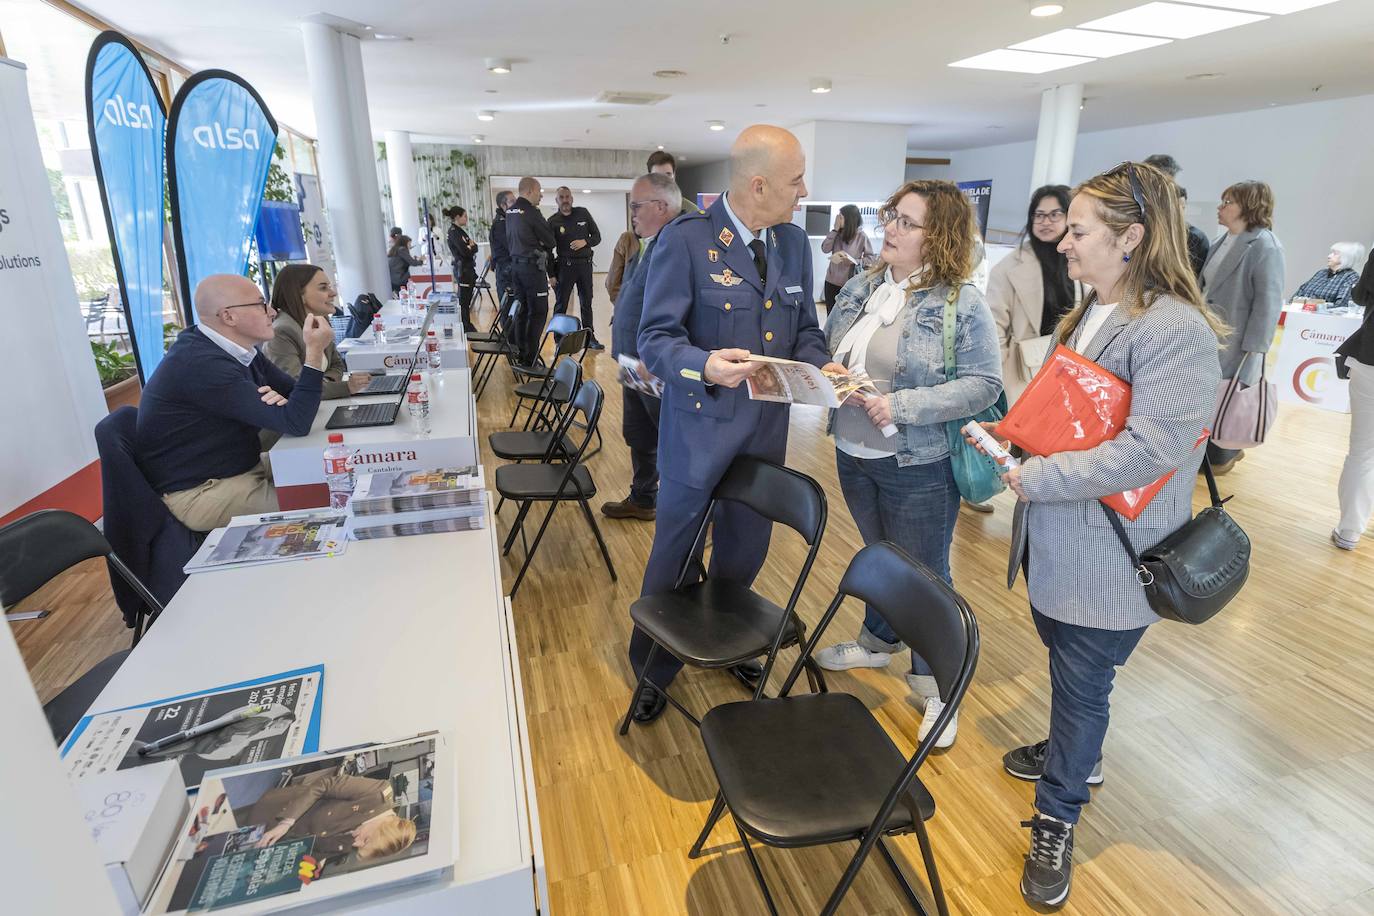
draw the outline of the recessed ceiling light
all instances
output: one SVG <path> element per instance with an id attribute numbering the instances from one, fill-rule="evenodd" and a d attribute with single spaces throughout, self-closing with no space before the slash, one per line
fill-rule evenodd
<path id="1" fill-rule="evenodd" d="M 494 120 L 496 112 L 492 110 L 479 110 L 477 113 L 477 120 L 489 122 Z"/>
<path id="2" fill-rule="evenodd" d="M 511 72 L 511 63 L 508 59 L 500 58 L 485 58 L 484 64 L 487 71 L 496 74 L 507 74 Z"/>
<path id="3" fill-rule="evenodd" d="M 1042 73 L 1090 62 L 1095 58 L 1090 57 L 1043 53 L 1005 49 L 999 49 L 948 64 L 951 67 L 1025 73 Z"/>
<path id="4" fill-rule="evenodd" d="M 1053 2 L 1040 2 L 1040 0 L 1031 0 L 1030 16 L 1043 18 L 1057 15 L 1063 12 L 1064 7 L 1061 3 Z"/>
<path id="5" fill-rule="evenodd" d="M 413 40 L 410 37 L 398 34 L 374 32 L 372 37 L 378 41 L 407 42 Z"/>
<path id="6" fill-rule="evenodd" d="M 1238 10 L 1275 15 L 1281 15 L 1301 11 L 1335 2 L 1335 0 L 1180 0 L 1186 3 L 1210 6 L 1221 6 Z"/>
<path id="7" fill-rule="evenodd" d="M 817 77 L 811 79 L 810 88 L 811 93 L 821 94 L 828 93 L 832 90 L 832 83 L 829 78 Z"/>
<path id="8" fill-rule="evenodd" d="M 664 148 L 665 148 L 663 144 L 658 144 L 657 147 L 658 150 L 664 150 Z"/>
<path id="9" fill-rule="evenodd" d="M 1061 30 L 1010 46 L 1014 50 L 1076 55 L 1105 58 L 1170 43 L 1171 39 L 1146 36 L 1091 31 L 1071 28 Z"/>
<path id="10" fill-rule="evenodd" d="M 1186 39 L 1263 20 L 1266 16 L 1169 2 L 1151 2 L 1122 12 L 1081 24 L 1080 28 L 1143 35 L 1150 35 L 1178 39 Z"/>
<path id="11" fill-rule="evenodd" d="M 681 162 L 687 160 L 688 156 L 680 154 L 676 156 L 677 161 Z"/>
<path id="12" fill-rule="evenodd" d="M 653 72 L 652 76 L 663 79 L 677 79 L 685 77 L 687 75 L 685 71 L 674 69 L 661 69 Z"/>
<path id="13" fill-rule="evenodd" d="M 592 189 L 582 189 L 581 193 L 585 194 L 589 194 L 592 193 Z"/>
<path id="14" fill-rule="evenodd" d="M 474 143 L 479 144 L 483 143 L 485 139 L 484 135 L 480 134 L 475 134 L 471 136 Z"/>
<path id="15" fill-rule="evenodd" d="M 726 128 L 724 122 L 717 120 L 707 121 L 708 128 L 713 131 L 722 131 Z"/>

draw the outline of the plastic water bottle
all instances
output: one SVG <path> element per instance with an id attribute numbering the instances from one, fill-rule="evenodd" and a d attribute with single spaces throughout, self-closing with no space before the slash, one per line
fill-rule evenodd
<path id="1" fill-rule="evenodd" d="M 328 437 L 328 443 L 323 453 L 325 477 L 329 492 L 329 508 L 341 509 L 346 507 L 354 490 L 355 482 L 354 473 L 348 462 L 349 452 L 343 443 L 343 435 L 339 433 L 331 433 Z"/>
<path id="2" fill-rule="evenodd" d="M 442 377 L 442 358 L 438 336 L 434 330 L 428 330 L 426 338 L 426 351 L 428 358 L 428 365 L 432 377 Z"/>
<path id="3" fill-rule="evenodd" d="M 431 429 L 431 421 L 428 389 L 423 377 L 420 373 L 416 372 L 411 375 L 406 397 L 407 409 L 418 434 L 422 436 L 429 436 Z"/>
<path id="4" fill-rule="evenodd" d="M 384 321 L 379 311 L 374 317 L 372 329 L 374 334 L 374 342 L 378 345 L 385 343 L 384 332 Z"/>

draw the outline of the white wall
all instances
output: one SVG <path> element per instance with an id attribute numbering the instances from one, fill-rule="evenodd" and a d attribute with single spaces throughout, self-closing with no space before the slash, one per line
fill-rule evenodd
<path id="1" fill-rule="evenodd" d="M 1128 159 L 1141 159 L 1153 153 L 1171 153 L 1184 168 L 1177 178 L 1190 194 L 1189 220 L 1211 236 L 1221 231 L 1215 222 L 1214 209 L 1223 189 L 1238 179 L 1258 179 L 1270 183 L 1276 197 L 1275 232 L 1286 248 L 1288 294 L 1321 266 L 1332 242 L 1347 240 L 1369 245 L 1374 238 L 1374 155 L 1374 95 L 1355 97 L 1081 134 L 1076 147 L 1072 181 L 1077 182 Z M 1033 154 L 1032 141 L 953 152 L 950 180 L 994 179 L 989 226 L 1016 231 L 1024 224 Z"/>
<path id="2" fill-rule="evenodd" d="M 677 173 L 677 182 L 684 196 L 695 203 L 698 193 L 718 193 L 727 190 L 729 179 L 729 167 L 728 160 L 718 160 L 688 167 L 680 166 Z"/>
<path id="3" fill-rule="evenodd" d="M 907 127 L 903 125 L 829 121 L 806 122 L 793 129 L 805 150 L 807 159 L 806 182 L 811 200 L 883 200 L 904 181 Z"/>

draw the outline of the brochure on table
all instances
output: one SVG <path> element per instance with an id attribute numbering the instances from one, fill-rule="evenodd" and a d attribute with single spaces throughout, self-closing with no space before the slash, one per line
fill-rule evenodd
<path id="1" fill-rule="evenodd" d="M 311 753 L 318 751 L 324 666 L 318 665 L 82 717 L 60 751 L 71 779 L 173 759 L 179 761 L 186 787 L 195 788 L 208 770 Z M 262 712 L 245 717 L 228 726 L 142 756 L 137 751 L 145 745 L 241 709 L 256 706 L 265 707 Z"/>
<path id="2" fill-rule="evenodd" d="M 205 777 L 197 801 L 181 832 L 182 840 L 163 873 L 145 913 L 166 914 L 229 908 L 236 914 L 261 913 L 313 904 L 353 892 L 434 878 L 457 860 L 457 786 L 452 736 L 435 734 L 380 744 L 370 744 L 348 750 L 215 771 Z"/>
<path id="3" fill-rule="evenodd" d="M 335 556 L 344 552 L 346 545 L 346 513 L 340 510 L 309 510 L 234 517 L 226 527 L 213 530 L 183 569 L 186 574 Z"/>

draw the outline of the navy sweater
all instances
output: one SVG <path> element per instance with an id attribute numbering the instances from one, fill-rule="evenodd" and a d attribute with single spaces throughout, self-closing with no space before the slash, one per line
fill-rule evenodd
<path id="1" fill-rule="evenodd" d="M 137 449 L 140 464 L 154 490 L 161 494 L 191 489 L 209 480 L 235 476 L 247 472 L 260 462 L 259 430 L 268 429 L 301 437 L 309 432 L 321 399 L 322 375 L 318 369 L 306 366 L 295 381 L 258 352 L 247 368 L 195 327 L 181 332 L 144 388 L 138 412 Z M 258 388 L 265 385 L 290 398 L 285 405 L 270 406 L 262 402 Z"/>

